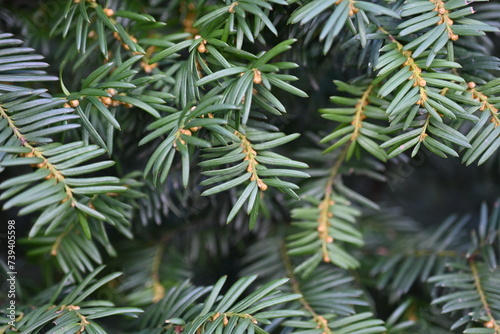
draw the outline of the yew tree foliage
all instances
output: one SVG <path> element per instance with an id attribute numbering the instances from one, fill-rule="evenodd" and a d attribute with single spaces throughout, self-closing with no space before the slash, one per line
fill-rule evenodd
<path id="1" fill-rule="evenodd" d="M 282 334 L 455 333 L 500 334 L 500 207 L 467 172 L 471 167 L 498 182 L 500 135 L 500 61 L 498 51 L 500 4 L 478 0 L 52 0 L 44 1 L 4 1 L 0 9 L 0 161 L 2 225 L 16 219 L 16 320 L 9 318 L 7 289 L 2 282 L 0 333 L 57 333 Z M 431 221 L 421 224 L 395 210 L 386 181 L 406 182 L 398 167 L 413 166 L 418 157 L 443 164 L 443 174 L 462 164 L 465 176 L 453 182 L 470 184 L 462 201 L 485 202 L 468 215 L 431 203 L 434 182 L 440 178 L 418 173 L 419 183 L 407 183 L 406 193 L 429 193 L 429 198 L 415 197 L 415 202 L 429 201 Z M 3 283 L 10 269 L 5 255 L 0 260 Z M 452 189 L 441 189 L 442 196 L 452 196 Z M 419 217 L 409 207 L 404 214 Z"/>

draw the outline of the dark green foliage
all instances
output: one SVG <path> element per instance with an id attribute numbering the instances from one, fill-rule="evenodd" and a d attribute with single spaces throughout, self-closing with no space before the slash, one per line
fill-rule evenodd
<path id="1" fill-rule="evenodd" d="M 38 2 L 8 2 L 0 7 L 0 195 L 3 221 L 15 221 L 16 244 L 0 260 L 2 281 L 16 273 L 15 312 L 9 313 L 11 283 L 1 290 L 0 333 L 337 334 L 471 333 L 500 334 L 500 293 L 499 258 L 500 207 L 486 189 L 498 193 L 500 78 L 498 3 L 456 0 L 357 1 L 347 0 L 108 0 L 53 0 Z M 389 194 L 385 182 L 391 187 L 413 173 L 420 158 L 426 160 L 416 186 L 402 192 L 413 196 L 409 214 L 431 220 L 422 225 L 392 209 L 400 192 Z M 457 178 L 450 172 L 460 164 L 495 181 L 483 190 L 471 171 Z M 459 202 L 452 189 L 434 191 L 446 176 L 467 190 Z M 435 204 L 430 212 L 411 212 L 421 202 L 431 203 L 432 195 L 447 199 L 452 209 Z M 484 199 L 479 214 L 465 214 L 460 202 L 477 206 Z"/>

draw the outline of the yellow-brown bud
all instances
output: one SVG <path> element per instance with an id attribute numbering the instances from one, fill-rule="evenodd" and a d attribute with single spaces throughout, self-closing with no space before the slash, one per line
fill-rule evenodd
<path id="1" fill-rule="evenodd" d="M 268 187 L 262 180 L 258 179 L 257 182 L 257 184 L 260 190 L 263 191 L 267 190 L 268 188 Z"/>
<path id="2" fill-rule="evenodd" d="M 79 100 L 76 99 L 69 102 L 69 103 L 71 107 L 75 108 L 79 106 Z"/>
<path id="3" fill-rule="evenodd" d="M 204 53 L 206 52 L 206 48 L 204 44 L 205 43 L 200 43 L 197 49 L 199 53 Z"/>
<path id="4" fill-rule="evenodd" d="M 110 8 L 104 8 L 103 11 L 104 12 L 106 16 L 110 17 L 114 15 L 114 10 Z"/>
<path id="5" fill-rule="evenodd" d="M 111 106 L 112 101 L 111 98 L 107 97 L 103 97 L 102 96 L 101 101 L 107 108 L 110 104 Z"/>
<path id="6" fill-rule="evenodd" d="M 111 88 L 110 88 L 106 90 L 111 96 L 113 96 L 117 94 L 117 91 L 115 89 Z"/>
<path id="7" fill-rule="evenodd" d="M 260 84 L 262 82 L 262 78 L 261 73 L 258 69 L 254 69 L 254 73 L 253 82 L 256 84 Z"/>

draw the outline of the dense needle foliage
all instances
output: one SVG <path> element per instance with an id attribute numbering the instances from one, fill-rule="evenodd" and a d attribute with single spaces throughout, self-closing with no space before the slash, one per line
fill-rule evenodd
<path id="1" fill-rule="evenodd" d="M 19 1 L 0 1 L 0 201 L 2 206 L 1 277 L 0 333 L 57 333 L 282 334 L 455 333 L 500 334 L 500 225 L 499 180 L 500 114 L 499 3 L 476 0 L 71 0 Z M 15 228 L 15 248 L 5 241 Z M 7 279 L 16 271 L 15 286 Z"/>

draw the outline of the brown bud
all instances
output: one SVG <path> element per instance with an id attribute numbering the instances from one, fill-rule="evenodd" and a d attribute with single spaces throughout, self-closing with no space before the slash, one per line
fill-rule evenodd
<path id="1" fill-rule="evenodd" d="M 180 129 L 179 132 L 188 136 L 191 136 L 192 134 L 192 132 L 190 130 L 186 129 Z"/>
<path id="2" fill-rule="evenodd" d="M 470 89 L 474 89 L 476 86 L 475 82 L 472 82 L 472 81 L 468 83 L 468 88 Z"/>
<path id="3" fill-rule="evenodd" d="M 91 30 L 88 34 L 88 38 L 94 38 L 96 36 L 96 32 L 93 30 Z"/>
<path id="4" fill-rule="evenodd" d="M 258 179 L 257 182 L 257 184 L 260 190 L 263 191 L 267 190 L 268 187 L 262 180 Z"/>
<path id="5" fill-rule="evenodd" d="M 78 105 L 79 107 L 79 100 L 76 99 L 69 102 L 69 103 L 71 107 L 76 108 Z"/>
<path id="6" fill-rule="evenodd" d="M 113 96 L 117 94 L 117 91 L 115 89 L 111 88 L 110 88 L 106 90 L 111 96 Z"/>
<path id="7" fill-rule="evenodd" d="M 328 236 L 326 239 L 326 242 L 329 243 L 333 243 L 334 240 L 332 236 Z"/>
<path id="8" fill-rule="evenodd" d="M 204 44 L 205 43 L 200 43 L 197 49 L 199 53 L 204 53 L 206 52 L 206 48 Z"/>
<path id="9" fill-rule="evenodd" d="M 110 8 L 104 8 L 103 10 L 106 15 L 106 16 L 110 17 L 114 15 L 114 10 Z"/>
<path id="10" fill-rule="evenodd" d="M 452 34 L 450 37 L 452 41 L 457 41 L 459 38 L 459 36 L 455 34 Z"/>
<path id="11" fill-rule="evenodd" d="M 425 87 L 426 85 L 426 81 L 427 80 L 420 78 L 418 82 L 418 85 L 421 87 Z"/>
<path id="12" fill-rule="evenodd" d="M 489 328 L 494 328 L 495 326 L 494 319 L 492 319 L 484 323 L 484 327 Z"/>
<path id="13" fill-rule="evenodd" d="M 110 105 L 111 105 L 112 101 L 111 98 L 107 97 L 103 97 L 102 96 L 101 101 L 106 107 Z"/>
<path id="14" fill-rule="evenodd" d="M 445 8 L 441 7 L 440 9 L 439 7 L 438 13 L 442 15 L 443 15 L 447 12 Z"/>
<path id="15" fill-rule="evenodd" d="M 262 82 L 262 78 L 261 73 L 258 69 L 254 69 L 254 75 L 253 82 L 256 84 L 260 84 Z"/>

